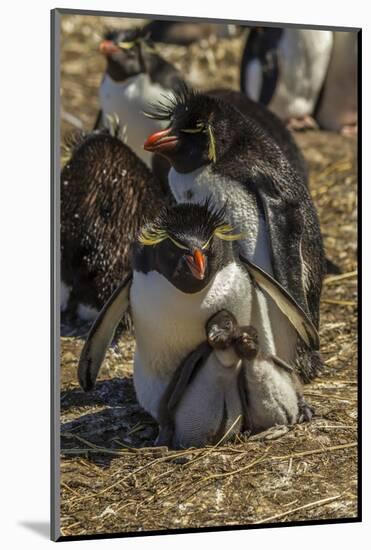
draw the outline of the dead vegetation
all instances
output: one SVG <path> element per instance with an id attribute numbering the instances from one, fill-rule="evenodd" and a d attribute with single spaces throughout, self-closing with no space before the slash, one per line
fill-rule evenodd
<path id="1" fill-rule="evenodd" d="M 321 350 L 326 364 L 322 375 L 305 389 L 306 398 L 315 408 L 317 414 L 311 423 L 288 428 L 276 428 L 249 439 L 239 437 L 233 442 L 209 448 L 170 452 L 165 448 L 152 448 L 156 433 L 156 423 L 137 405 L 132 382 L 132 360 L 135 343 L 132 337 L 125 337 L 115 349 L 111 349 L 100 375 L 96 391 L 86 395 L 77 387 L 76 370 L 84 330 L 80 328 L 61 341 L 61 419 L 62 423 L 61 494 L 61 531 L 64 536 L 116 532 L 130 532 L 337 518 L 354 518 L 357 514 L 357 324 L 356 145 L 353 139 L 325 132 L 313 131 L 295 135 L 310 165 L 310 188 L 319 212 L 327 255 L 342 267 L 343 275 L 327 277 L 324 285 L 321 312 Z M 68 121 L 80 121 L 86 129 L 92 126 L 97 108 L 97 90 L 104 64 L 96 50 L 100 33 L 105 24 L 101 17 L 63 17 L 62 68 L 62 91 L 63 133 L 72 127 Z M 238 88 L 238 66 L 243 38 L 198 43 L 189 48 L 165 45 L 163 54 L 187 73 L 193 83 L 201 87 L 227 85 Z M 119 20 L 110 20 L 109 25 L 119 26 Z"/>

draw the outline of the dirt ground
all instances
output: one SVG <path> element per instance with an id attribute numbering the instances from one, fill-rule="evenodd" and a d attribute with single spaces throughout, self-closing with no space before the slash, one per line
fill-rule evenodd
<path id="1" fill-rule="evenodd" d="M 155 422 L 137 405 L 132 380 L 134 338 L 126 337 L 108 354 L 94 392 L 85 395 L 79 388 L 76 376 L 77 363 L 87 327 L 63 328 L 65 336 L 61 338 L 61 430 L 61 531 L 64 536 L 119 532 L 132 532 L 356 517 L 357 511 L 357 216 L 356 139 L 321 131 L 295 134 L 310 166 L 310 188 L 320 216 L 327 255 L 341 267 L 342 275 L 325 279 L 321 309 L 321 351 L 326 365 L 322 375 L 305 388 L 305 397 L 315 408 L 316 414 L 312 422 L 291 427 L 276 428 L 248 439 L 240 437 L 229 443 L 207 448 L 176 451 L 152 447 L 157 431 Z M 87 130 L 93 125 L 98 106 L 97 91 L 105 63 L 97 51 L 100 34 L 105 26 L 120 26 L 120 20 L 66 15 L 62 22 L 62 135 L 80 123 Z M 244 36 L 228 40 L 211 39 L 187 48 L 167 45 L 160 49 L 164 56 L 178 66 L 196 87 L 230 86 L 238 90 L 238 68 Z"/>

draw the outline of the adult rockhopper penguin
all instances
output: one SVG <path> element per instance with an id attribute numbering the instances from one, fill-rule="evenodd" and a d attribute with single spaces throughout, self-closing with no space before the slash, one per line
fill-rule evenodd
<path id="1" fill-rule="evenodd" d="M 152 214 L 164 204 L 164 192 L 145 164 L 115 135 L 111 135 L 108 130 L 101 130 L 86 135 L 82 134 L 75 136 L 70 149 L 70 158 L 61 173 L 61 308 L 63 313 L 70 318 L 77 316 L 85 320 L 93 320 L 97 314 L 130 268 L 129 253 L 130 245 L 143 221 L 145 215 Z"/>
<path id="2" fill-rule="evenodd" d="M 318 217 L 307 187 L 305 175 L 292 160 L 295 152 L 290 155 L 276 136 L 282 129 L 273 134 L 270 127 L 283 124 L 276 117 L 271 118 L 268 110 L 262 117 L 261 106 L 244 113 L 219 97 L 196 92 L 184 86 L 182 92 L 178 93 L 171 106 L 160 106 L 152 115 L 169 122 L 168 128 L 149 136 L 145 143 L 146 150 L 164 155 L 172 166 L 169 175 L 169 184 L 176 201 L 200 203 L 210 196 L 218 208 L 226 206 L 227 221 L 245 235 L 239 244 L 239 251 L 246 257 L 272 275 L 295 299 L 308 314 L 317 328 L 319 323 L 319 306 L 322 281 L 325 266 L 323 246 Z M 299 373 L 304 380 L 310 380 L 318 371 L 321 364 L 318 353 L 300 350 L 298 360 Z M 270 301 L 268 305 L 274 328 L 275 337 L 280 339 L 281 327 L 274 321 L 276 307 Z M 292 140 L 288 147 L 296 147 Z"/>
<path id="3" fill-rule="evenodd" d="M 105 57 L 107 62 L 106 69 L 99 90 L 101 109 L 96 122 L 96 128 L 107 125 L 107 116 L 118 115 L 120 126 L 125 128 L 126 142 L 147 165 L 151 166 L 152 155 L 143 149 L 143 143 L 146 137 L 152 132 L 163 127 L 163 123 L 144 116 L 143 111 L 148 110 L 148 105 L 154 101 L 165 101 L 164 96 L 176 88 L 180 80 L 180 76 L 176 69 L 159 55 L 145 30 L 136 29 L 107 32 L 99 47 L 100 51 Z"/>
<path id="4" fill-rule="evenodd" d="M 262 355 L 258 355 L 248 369 L 252 374 L 251 391 L 261 397 L 254 413 L 261 428 L 280 423 L 289 423 L 298 417 L 298 402 L 291 378 L 270 358 L 274 355 L 289 363 L 295 358 L 296 334 L 300 335 L 307 346 L 318 347 L 318 334 L 308 316 L 289 294 L 266 273 L 246 259 L 239 258 L 234 249 L 235 243 L 241 236 L 225 221 L 225 210 L 212 208 L 209 201 L 202 204 L 181 204 L 163 209 L 158 217 L 144 225 L 133 248 L 133 274 L 128 276 L 108 300 L 94 324 L 81 354 L 78 373 L 81 386 L 87 391 L 93 388 L 99 369 L 118 322 L 130 306 L 136 338 L 136 349 L 134 361 L 134 383 L 138 402 L 160 423 L 162 400 L 178 366 L 205 341 L 205 326 L 210 317 L 222 310 L 228 310 L 241 326 L 251 325 L 257 329 Z M 209 394 L 202 414 L 196 414 L 192 422 L 192 433 L 188 432 L 189 425 L 180 418 L 177 437 L 182 441 L 183 433 L 187 432 L 186 442 L 204 443 L 205 425 L 217 434 L 220 426 L 215 425 L 214 418 L 218 418 L 227 426 L 226 418 L 241 407 L 239 393 L 233 392 L 225 402 L 223 397 L 228 391 L 228 382 L 217 385 L 212 373 L 219 370 L 217 355 L 202 357 L 201 381 L 190 388 L 186 401 L 195 410 L 202 411 L 204 395 Z M 266 295 L 276 304 L 278 321 L 284 329 L 284 339 L 274 339 L 272 325 L 264 305 Z M 225 403 L 227 417 L 223 413 Z"/>

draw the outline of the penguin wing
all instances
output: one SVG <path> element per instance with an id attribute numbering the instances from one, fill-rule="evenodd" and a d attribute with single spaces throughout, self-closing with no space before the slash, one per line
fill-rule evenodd
<path id="1" fill-rule="evenodd" d="M 289 293 L 284 289 L 282 285 L 261 268 L 240 254 L 240 259 L 253 279 L 258 285 L 262 289 L 271 297 L 281 311 L 288 319 L 299 335 L 310 348 L 317 350 L 319 349 L 319 336 L 315 327 L 307 314 Z"/>
<path id="2" fill-rule="evenodd" d="M 202 343 L 185 358 L 175 373 L 169 385 L 169 389 L 167 407 L 169 411 L 173 411 L 179 402 L 194 372 L 203 365 L 212 351 L 210 345 L 206 341 Z"/>
<path id="3" fill-rule="evenodd" d="M 269 236 L 272 254 L 274 277 L 293 297 L 308 314 L 308 306 L 305 271 L 313 271 L 315 267 L 304 265 L 302 252 L 304 232 L 313 226 L 314 220 L 313 206 L 310 202 L 307 189 L 297 181 L 296 189 L 282 188 L 285 179 L 275 177 L 271 183 L 261 181 L 255 188 L 263 210 Z M 313 263 L 317 261 L 315 249 L 313 250 Z"/>
<path id="4" fill-rule="evenodd" d="M 78 368 L 78 379 L 81 387 L 86 391 L 93 390 L 100 367 L 104 359 L 106 351 L 111 342 L 118 324 L 127 310 L 129 305 L 129 293 L 132 280 L 131 272 L 114 292 L 101 310 L 90 331 L 80 356 Z"/>
<path id="5" fill-rule="evenodd" d="M 157 445 L 162 445 L 171 446 L 174 434 L 174 419 L 176 407 L 181 400 L 188 385 L 192 377 L 195 373 L 205 362 L 209 356 L 212 350 L 208 343 L 204 341 L 183 360 L 174 373 L 161 399 L 158 412 L 159 434 L 156 441 Z"/>

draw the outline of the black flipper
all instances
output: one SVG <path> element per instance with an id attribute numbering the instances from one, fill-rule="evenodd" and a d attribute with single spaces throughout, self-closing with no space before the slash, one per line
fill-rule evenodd
<path id="1" fill-rule="evenodd" d="M 254 61 L 259 61 L 261 65 L 262 77 L 261 89 L 257 101 L 265 105 L 269 104 L 275 92 L 279 76 L 279 62 L 277 54 L 277 50 L 284 30 L 279 28 L 257 28 L 251 29 L 244 49 L 241 66 L 240 79 L 241 90 L 247 95 L 246 84 L 246 66 Z"/>
<path id="2" fill-rule="evenodd" d="M 287 291 L 288 289 L 295 299 L 306 312 L 309 313 L 308 304 L 304 284 L 304 273 L 303 258 L 301 253 L 304 221 L 300 208 L 300 203 L 296 200 L 284 200 L 279 196 L 272 196 L 260 187 L 256 189 L 263 209 L 269 235 L 272 252 L 274 276 Z"/>
<path id="3" fill-rule="evenodd" d="M 259 287 L 267 293 L 290 322 L 307 346 L 312 349 L 319 349 L 319 336 L 317 331 L 309 316 L 290 294 L 286 291 L 284 287 L 270 275 L 258 266 L 240 254 L 240 259 L 245 267 Z"/>
<path id="4" fill-rule="evenodd" d="M 183 395 L 191 379 L 199 368 L 204 364 L 212 351 L 208 343 L 204 341 L 183 360 L 173 375 L 161 400 L 158 413 L 159 427 L 159 434 L 155 444 L 162 446 L 162 445 L 171 446 L 174 429 L 174 418 L 175 410 Z"/>
<path id="5" fill-rule="evenodd" d="M 78 380 L 85 392 L 93 389 L 101 365 L 104 359 L 106 351 L 112 340 L 117 326 L 123 317 L 127 310 L 129 305 L 129 294 L 132 278 L 131 272 L 114 292 L 101 310 L 90 331 L 80 356 L 78 368 Z"/>

